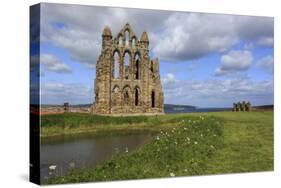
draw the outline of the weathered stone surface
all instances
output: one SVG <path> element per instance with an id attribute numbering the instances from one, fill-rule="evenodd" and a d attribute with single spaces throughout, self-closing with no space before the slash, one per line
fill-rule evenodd
<path id="1" fill-rule="evenodd" d="M 143 32 L 140 41 L 137 37 L 129 24 L 127 23 L 114 39 L 112 36 L 111 31 L 108 26 L 105 27 L 102 35 L 102 50 L 97 62 L 96 68 L 95 89 L 95 103 L 92 108 L 92 112 L 98 114 L 132 114 L 155 113 L 164 113 L 164 95 L 162 89 L 159 71 L 159 63 L 158 58 L 151 60 L 149 53 L 149 40 L 147 32 Z M 127 55 L 130 59 L 125 63 Z"/>
<path id="2" fill-rule="evenodd" d="M 64 112 L 69 112 L 69 103 L 67 102 L 65 102 L 63 106 L 64 108 Z"/>
<path id="3" fill-rule="evenodd" d="M 235 103 L 233 103 L 233 106 L 232 111 L 251 111 L 251 104 L 248 100 L 247 104 L 244 100 L 241 104 L 241 102 Z"/>

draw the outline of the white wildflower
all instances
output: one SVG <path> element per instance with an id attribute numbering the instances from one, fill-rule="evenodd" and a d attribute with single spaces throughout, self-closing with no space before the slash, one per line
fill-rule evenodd
<path id="1" fill-rule="evenodd" d="M 128 153 L 128 148 L 126 146 L 125 152 Z"/>
<path id="2" fill-rule="evenodd" d="M 49 170 L 55 170 L 56 169 L 56 165 L 51 165 L 50 167 L 49 165 Z"/>
<path id="3" fill-rule="evenodd" d="M 175 174 L 174 173 L 170 173 L 171 178 L 172 177 L 175 177 Z"/>
<path id="4" fill-rule="evenodd" d="M 70 162 L 69 165 L 70 168 L 75 168 L 75 162 Z"/>
<path id="5" fill-rule="evenodd" d="M 197 145 L 198 143 L 199 142 L 195 141 L 194 144 Z"/>
<path id="6" fill-rule="evenodd" d="M 157 135 L 156 140 L 160 140 L 159 135 L 158 137 Z"/>

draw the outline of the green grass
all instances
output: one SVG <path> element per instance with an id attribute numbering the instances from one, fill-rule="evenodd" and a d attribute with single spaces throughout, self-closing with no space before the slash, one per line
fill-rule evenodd
<path id="1" fill-rule="evenodd" d="M 155 131 L 159 130 L 159 127 L 163 127 L 163 123 L 159 117 L 160 116 L 150 116 L 152 117 L 144 116 L 115 117 L 102 116 L 86 114 L 78 113 L 67 113 L 63 114 L 45 115 L 41 116 L 41 126 L 40 137 L 48 137 L 64 135 L 68 135 L 82 133 L 103 134 L 114 134 L 118 132 L 126 134 L 133 132 L 146 131 Z"/>
<path id="2" fill-rule="evenodd" d="M 161 116 L 153 117 L 96 117 L 92 124 L 88 125 L 92 130 L 97 129 L 96 133 L 102 132 L 100 127 L 112 133 L 117 130 L 130 130 L 139 127 L 138 131 L 144 129 L 157 131 L 159 139 L 156 138 L 137 150 L 128 153 L 116 154 L 109 160 L 95 167 L 90 167 L 75 170 L 64 176 L 54 178 L 45 183 L 49 184 L 77 182 L 100 181 L 120 180 L 129 179 L 152 178 L 176 176 L 182 176 L 214 174 L 245 172 L 266 171 L 273 170 L 273 112 L 268 111 L 264 112 L 224 112 L 204 113 L 182 114 L 170 114 Z M 51 119 L 54 115 L 44 117 L 49 120 L 49 125 L 41 125 L 48 127 L 68 126 L 67 117 L 73 114 L 64 114 L 65 121 L 59 120 L 62 116 L 57 115 L 57 123 L 53 125 Z M 91 117 L 87 117 L 87 115 L 75 114 L 83 119 L 83 116 L 89 118 L 75 128 L 68 128 L 73 129 L 84 128 Z M 105 125 L 98 118 L 108 118 Z M 130 118 L 129 125 L 126 121 Z"/>
<path id="3" fill-rule="evenodd" d="M 273 136 L 273 112 L 266 112 L 257 112 L 245 113 L 241 112 L 237 113 L 230 113 L 216 114 L 217 117 L 221 117 L 225 119 L 224 128 L 225 126 L 223 137 L 224 143 L 224 147 L 215 154 L 213 158 L 208 161 L 208 169 L 205 174 L 232 173 L 245 172 L 268 171 L 273 170 L 274 166 Z"/>

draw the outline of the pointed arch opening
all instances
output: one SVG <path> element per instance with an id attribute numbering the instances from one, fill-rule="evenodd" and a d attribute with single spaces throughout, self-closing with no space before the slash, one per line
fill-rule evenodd
<path id="1" fill-rule="evenodd" d="M 135 56 L 135 78 L 136 80 L 140 79 L 140 58 L 138 52 Z"/>
<path id="2" fill-rule="evenodd" d="M 130 105 L 131 91 L 129 87 L 128 86 L 124 88 L 123 91 L 123 104 L 126 105 Z"/>
<path id="3" fill-rule="evenodd" d="M 117 85 L 115 86 L 114 87 L 112 91 L 112 106 L 116 106 L 119 105 L 119 98 L 120 90 L 118 86 Z"/>
<path id="4" fill-rule="evenodd" d="M 114 79 L 118 79 L 119 77 L 119 69 L 120 57 L 118 52 L 116 50 L 114 53 L 114 75 L 113 73 Z"/>
<path id="5" fill-rule="evenodd" d="M 154 108 L 155 106 L 155 92 L 153 90 L 151 93 L 151 107 Z"/>
<path id="6" fill-rule="evenodd" d="M 129 42 L 130 34 L 128 30 L 126 30 L 125 33 L 125 45 L 128 46 L 129 44 Z"/>
<path id="7" fill-rule="evenodd" d="M 124 57 L 124 62 L 123 71 L 124 79 L 127 79 L 125 80 L 129 79 L 129 73 L 130 59 L 131 59 L 130 56 L 129 52 L 125 52 Z"/>
<path id="8" fill-rule="evenodd" d="M 132 39 L 132 48 L 136 48 L 136 38 L 134 36 Z"/>
<path id="9" fill-rule="evenodd" d="M 118 40 L 118 45 L 120 48 L 123 44 L 123 39 L 121 35 L 119 35 Z"/>
<path id="10" fill-rule="evenodd" d="M 135 106 L 139 106 L 140 101 L 139 103 L 139 97 L 140 93 L 139 92 L 139 88 L 136 87 L 135 90 Z"/>

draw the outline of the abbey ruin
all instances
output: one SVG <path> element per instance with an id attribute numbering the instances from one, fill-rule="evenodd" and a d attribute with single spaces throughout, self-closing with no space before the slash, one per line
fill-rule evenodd
<path id="1" fill-rule="evenodd" d="M 112 37 L 111 29 L 107 26 L 104 29 L 102 35 L 102 48 L 101 53 L 97 61 L 96 68 L 95 89 L 94 87 L 95 97 L 95 102 L 92 108 L 92 112 L 96 114 L 123 114 L 164 113 L 164 97 L 161 84 L 159 70 L 159 63 L 157 58 L 151 60 L 149 53 L 149 41 L 147 32 L 143 32 L 139 41 L 128 22 L 121 30 L 116 37 Z"/>

